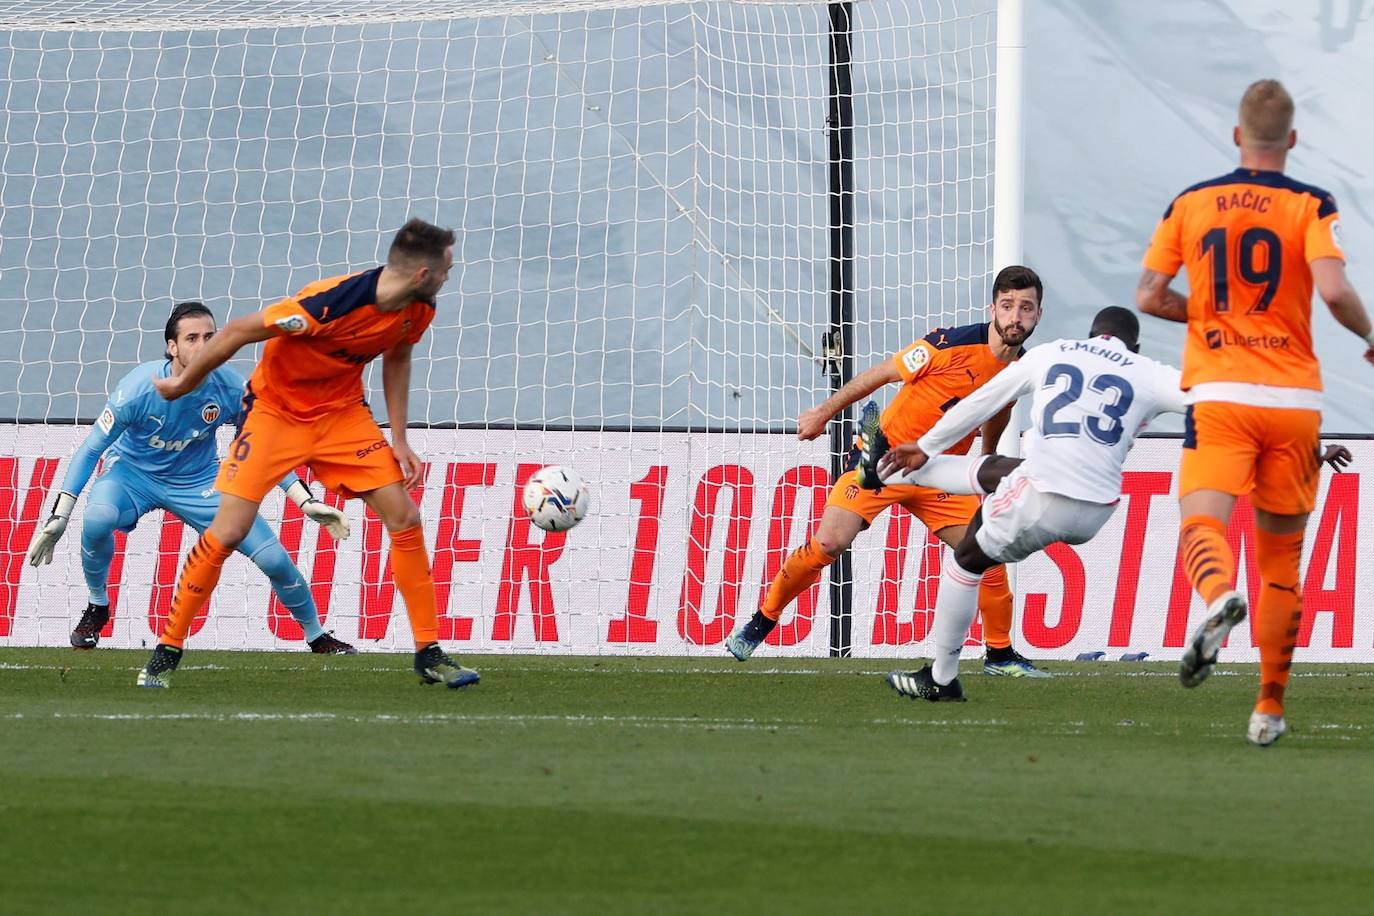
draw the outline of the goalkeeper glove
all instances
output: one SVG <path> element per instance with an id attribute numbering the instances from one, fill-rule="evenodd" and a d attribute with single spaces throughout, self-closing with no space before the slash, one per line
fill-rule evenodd
<path id="1" fill-rule="evenodd" d="M 337 541 L 348 538 L 350 534 L 349 524 L 344 513 L 316 498 L 304 482 L 297 480 L 290 485 L 286 492 L 293 502 L 300 507 L 303 513 L 317 523 L 326 528 Z"/>
<path id="2" fill-rule="evenodd" d="M 28 551 L 27 558 L 30 565 L 35 567 L 51 563 L 55 546 L 64 533 L 76 502 L 76 496 L 64 491 L 59 493 L 50 516 L 35 537 Z"/>

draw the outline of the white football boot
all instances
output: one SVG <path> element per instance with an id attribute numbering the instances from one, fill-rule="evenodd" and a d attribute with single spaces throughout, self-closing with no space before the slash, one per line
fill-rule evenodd
<path id="1" fill-rule="evenodd" d="M 1234 626 L 1245 619 L 1247 612 L 1247 600 L 1240 592 L 1232 590 L 1220 595 L 1208 608 L 1208 616 L 1191 634 L 1179 665 L 1179 678 L 1185 688 L 1197 687 L 1210 675 L 1217 661 L 1217 653 L 1221 644 Z"/>
<path id="2" fill-rule="evenodd" d="M 1255 711 L 1250 718 L 1247 735 L 1247 740 L 1252 744 L 1262 747 L 1267 747 L 1273 744 L 1286 733 L 1287 729 L 1284 717 L 1265 714 Z"/>

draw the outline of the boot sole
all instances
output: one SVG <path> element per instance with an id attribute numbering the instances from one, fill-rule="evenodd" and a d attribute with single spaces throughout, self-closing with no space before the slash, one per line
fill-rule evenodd
<path id="1" fill-rule="evenodd" d="M 1180 681 L 1185 688 L 1195 688 L 1209 677 L 1217 662 L 1217 652 L 1232 628 L 1245 619 L 1247 613 L 1246 602 L 1238 596 L 1229 599 L 1220 611 L 1212 615 L 1197 628 L 1189 639 L 1189 645 L 1180 662 L 1179 673 Z M 1203 651 L 1209 640 L 1212 644 L 1210 656 Z"/>

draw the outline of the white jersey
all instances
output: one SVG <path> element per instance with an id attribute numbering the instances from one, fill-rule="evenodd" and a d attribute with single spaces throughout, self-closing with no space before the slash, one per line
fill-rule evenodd
<path id="1" fill-rule="evenodd" d="M 949 410 L 917 443 L 927 455 L 937 455 L 1019 396 L 1031 392 L 1031 427 L 1023 438 L 1024 460 L 1019 471 L 1039 490 L 1090 502 L 1111 503 L 1120 498 L 1124 463 L 1136 436 L 1147 423 L 1162 412 L 1184 412 L 1179 370 L 1132 352 L 1118 338 L 1103 336 L 1084 340 L 1062 339 L 1030 349 L 1024 356 Z"/>

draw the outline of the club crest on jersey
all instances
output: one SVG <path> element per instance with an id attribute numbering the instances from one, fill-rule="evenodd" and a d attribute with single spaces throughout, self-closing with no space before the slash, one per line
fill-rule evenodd
<path id="1" fill-rule="evenodd" d="M 929 351 L 924 347 L 918 345 L 903 356 L 903 364 L 910 373 L 915 373 L 929 361 Z"/>
<path id="2" fill-rule="evenodd" d="M 207 424 L 212 424 L 219 418 L 221 410 L 218 405 L 214 403 L 208 403 L 202 409 L 201 416 L 203 421 Z"/>
<path id="3" fill-rule="evenodd" d="M 275 326 L 284 332 L 293 334 L 302 332 L 306 330 L 307 324 L 305 318 L 299 315 L 290 315 L 275 320 Z"/>

